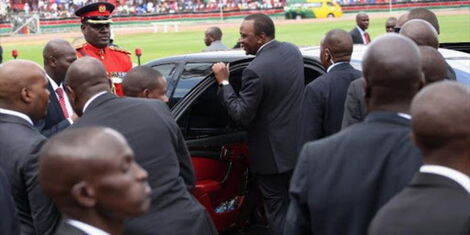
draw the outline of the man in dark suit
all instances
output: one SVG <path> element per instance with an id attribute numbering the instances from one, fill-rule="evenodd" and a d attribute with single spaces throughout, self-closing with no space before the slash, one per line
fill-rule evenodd
<path id="1" fill-rule="evenodd" d="M 320 57 L 321 62 L 326 69 L 327 67 L 327 73 L 319 77 L 305 87 L 302 105 L 301 126 L 301 145 L 309 141 L 320 139 L 333 134 L 341 130 L 341 126 L 347 90 L 351 82 L 360 77 L 362 73 L 351 66 L 350 61 L 353 48 L 352 39 L 346 31 L 338 29 L 334 29 L 327 33 L 321 44 Z"/>
<path id="2" fill-rule="evenodd" d="M 100 61 L 91 57 L 85 57 L 79 59 L 72 64 L 67 72 L 65 82 L 72 106 L 80 118 L 70 128 L 93 126 L 103 126 L 112 128 L 124 135 L 135 153 L 136 160 L 149 174 L 149 183 L 152 189 L 152 202 L 150 211 L 147 215 L 141 216 L 131 220 L 126 224 L 125 233 L 132 234 L 217 234 L 207 212 L 193 196 L 190 192 L 195 185 L 195 177 L 190 156 L 179 128 L 171 115 L 167 106 L 162 102 L 156 99 L 117 98 L 111 91 L 105 69 Z"/>
<path id="3" fill-rule="evenodd" d="M 48 101 L 47 79 L 43 70 L 34 62 L 22 60 L 14 60 L 3 64 L 0 68 L 0 166 L 7 176 L 12 187 L 12 195 L 15 201 L 20 223 L 21 234 L 51 234 L 59 220 L 59 214 L 41 191 L 37 177 L 38 151 L 45 139 L 33 125 L 33 121 L 44 117 Z"/>
<path id="4" fill-rule="evenodd" d="M 410 39 L 394 34 L 386 34 L 373 42 L 364 57 L 363 70 L 366 81 L 366 96 L 370 112 L 365 121 L 324 139 L 307 143 L 302 150 L 291 181 L 290 191 L 291 201 L 286 219 L 285 234 L 366 234 L 368 225 L 379 208 L 406 186 L 421 165 L 421 157 L 419 152 L 413 145 L 409 137 L 410 127 L 409 102 L 423 85 L 423 79 L 421 71 L 421 60 L 418 48 Z M 394 57 L 383 56 L 393 53 Z"/>
<path id="5" fill-rule="evenodd" d="M 404 234 L 420 234 L 435 235 L 439 234 L 454 235 L 465 235 L 470 234 L 470 127 L 470 87 L 450 81 L 434 83 L 422 90 L 414 99 L 411 106 L 412 122 L 412 136 L 415 143 L 422 152 L 424 164 L 409 185 L 401 192 L 389 201 L 377 214 L 370 226 L 370 235 Z"/>
<path id="6" fill-rule="evenodd" d="M 299 130 L 300 109 L 304 80 L 303 58 L 298 48 L 290 43 L 276 41 L 274 24 L 268 16 L 261 14 L 253 14 L 245 18 L 240 28 L 240 40 L 241 46 L 248 54 L 257 55 L 243 72 L 242 87 L 239 94 L 235 93 L 232 87 L 228 82 L 229 74 L 229 66 L 219 62 L 212 67 L 220 87 L 218 95 L 222 103 L 226 108 L 230 116 L 239 126 L 246 127 L 248 134 L 248 147 L 250 162 L 250 168 L 255 175 L 261 191 L 269 225 L 271 230 L 271 234 L 282 234 L 284 221 L 288 203 L 288 187 L 292 171 L 297 161 Z"/>
<path id="7" fill-rule="evenodd" d="M 372 41 L 371 40 L 370 36 L 366 31 L 369 25 L 369 17 L 367 14 L 363 13 L 358 13 L 356 16 L 356 24 L 357 24 L 355 28 L 349 32 L 352 38 L 354 44 L 368 44 Z"/>
<path id="8" fill-rule="evenodd" d="M 367 113 L 367 109 L 364 96 L 364 83 L 360 80 L 356 80 L 351 83 L 347 93 L 347 97 L 344 106 L 345 104 L 342 127 L 343 129 L 355 123 L 362 121 L 365 117 Z M 412 20 L 404 24 L 400 31 L 400 35 L 406 36 L 415 42 L 419 47 L 424 46 L 435 48 L 434 52 L 437 52 L 438 36 L 435 30 L 428 22 L 421 20 Z M 430 53 L 428 49 L 422 57 L 423 70 L 425 77 L 426 84 L 434 82 L 438 80 L 447 79 L 451 80 L 448 75 L 449 74 L 448 65 L 442 56 L 435 53 Z M 442 69 L 445 69 L 445 74 L 442 74 Z"/>
<path id="9" fill-rule="evenodd" d="M 67 41 L 60 39 L 53 39 L 47 43 L 43 50 L 44 68 L 49 81 L 48 88 L 50 93 L 49 98 L 49 102 L 46 117 L 34 123 L 35 125 L 45 137 L 49 137 L 58 132 L 70 126 L 77 117 L 73 112 L 72 108 L 69 103 L 68 98 L 63 89 L 62 82 L 64 81 L 66 72 L 71 63 L 75 61 L 77 57 L 74 49 Z"/>
<path id="10" fill-rule="evenodd" d="M 134 160 L 134 153 L 122 135 L 111 128 L 92 127 L 66 130 L 49 139 L 41 150 L 39 175 L 42 189 L 55 203 L 64 216 L 62 221 L 55 234 L 67 235 L 72 234 L 101 234 L 105 232 L 111 234 L 122 234 L 125 219 L 145 213 L 150 208 L 150 188 L 147 181 L 148 174 Z"/>
<path id="11" fill-rule="evenodd" d="M 0 221 L 0 234 L 12 234 L 12 235 L 20 233 L 19 222 L 15 205 L 11 192 L 11 187 L 6 176 L 0 167 L 0 217 L 2 218 Z"/>

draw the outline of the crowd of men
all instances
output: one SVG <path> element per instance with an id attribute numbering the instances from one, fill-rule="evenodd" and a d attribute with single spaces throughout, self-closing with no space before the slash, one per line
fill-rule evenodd
<path id="1" fill-rule="evenodd" d="M 303 56 L 294 44 L 275 40 L 275 25 L 267 15 L 255 14 L 245 17 L 240 27 L 240 45 L 246 53 L 256 56 L 244 71 L 241 88 L 238 94 L 229 82 L 230 69 L 228 64 L 216 63 L 212 68 L 219 86 L 217 97 L 233 121 L 242 128 L 246 128 L 250 169 L 259 187 L 270 234 L 470 234 L 470 87 L 456 82 L 451 69 L 437 50 L 439 28 L 436 16 L 427 9 L 415 9 L 396 20 L 386 21 L 387 34 L 373 40 L 367 35 L 368 16 L 362 13 L 357 15 L 357 27 L 349 33 L 340 29 L 329 30 L 321 42 L 320 60 L 327 72 L 305 87 Z M 75 49 L 65 40 L 55 39 L 48 42 L 43 50 L 44 66 L 25 60 L 7 61 L 0 68 L 0 234 L 218 234 L 208 212 L 191 193 L 195 185 L 195 175 L 189 152 L 182 134 L 166 104 L 166 81 L 160 72 L 144 66 L 130 67 L 127 52 L 109 45 L 111 3 L 94 3 L 78 10 L 75 14 L 81 18 L 81 29 L 87 43 Z M 354 43 L 370 44 L 363 60 L 361 72 L 349 65 Z M 206 31 L 207 42 L 221 41 L 220 29 L 211 28 Z M 396 23 L 393 30 L 388 30 L 390 24 Z"/>

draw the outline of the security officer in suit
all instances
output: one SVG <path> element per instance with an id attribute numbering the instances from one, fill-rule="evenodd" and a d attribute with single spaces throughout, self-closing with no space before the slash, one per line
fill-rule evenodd
<path id="1" fill-rule="evenodd" d="M 369 17 L 367 14 L 363 13 L 358 13 L 356 16 L 356 22 L 357 24 L 355 28 L 349 32 L 353 40 L 354 45 L 355 44 L 368 44 L 372 41 L 371 40 L 370 36 L 366 31 L 369 25 Z"/>
<path id="2" fill-rule="evenodd" d="M 122 96 L 123 94 L 121 87 L 122 79 L 125 75 L 132 67 L 130 52 L 114 46 L 110 46 L 110 40 L 111 34 L 110 25 L 112 22 L 110 16 L 115 7 L 115 6 L 110 3 L 104 2 L 97 2 L 85 6 L 79 9 L 75 13 L 76 16 L 80 17 L 82 25 L 81 26 L 81 30 L 87 43 L 85 43 L 76 48 L 77 54 L 78 57 L 91 56 L 101 61 L 106 69 L 109 78 L 112 80 L 116 94 Z"/>

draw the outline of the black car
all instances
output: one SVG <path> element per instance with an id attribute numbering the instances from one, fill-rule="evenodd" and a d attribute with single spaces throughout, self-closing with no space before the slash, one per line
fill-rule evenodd
<path id="1" fill-rule="evenodd" d="M 244 216 L 248 215 L 256 198 L 256 189 L 251 186 L 248 168 L 247 150 L 244 130 L 236 127 L 217 98 L 216 94 L 218 87 L 211 69 L 213 64 L 221 61 L 230 64 L 230 76 L 229 81 L 237 93 L 240 89 L 242 72 L 255 57 L 245 55 L 245 51 L 239 50 L 230 51 L 210 52 L 183 55 L 154 60 L 145 65 L 160 71 L 167 79 L 168 86 L 167 93 L 172 114 L 176 120 L 184 136 L 192 158 L 197 180 L 195 189 L 193 193 L 196 197 L 207 209 L 219 231 L 224 231 L 235 226 L 243 226 L 245 221 Z M 317 58 L 304 55 L 305 84 L 307 84 L 325 72 Z"/>

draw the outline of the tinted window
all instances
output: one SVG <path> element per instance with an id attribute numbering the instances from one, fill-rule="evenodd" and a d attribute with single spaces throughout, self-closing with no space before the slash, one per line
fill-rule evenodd
<path id="1" fill-rule="evenodd" d="M 334 4 L 331 2 L 326 2 L 327 5 L 331 7 L 334 7 Z"/>
<path id="2" fill-rule="evenodd" d="M 176 65 L 177 64 L 161 64 L 163 65 L 158 65 L 151 67 L 154 69 L 158 71 L 166 78 L 170 77 L 174 73 Z"/>
<path id="3" fill-rule="evenodd" d="M 173 98 L 176 102 L 183 97 L 196 85 L 204 78 L 212 72 L 211 68 L 213 63 L 187 63 L 185 66 L 183 71 L 180 77 L 174 93 Z"/>

